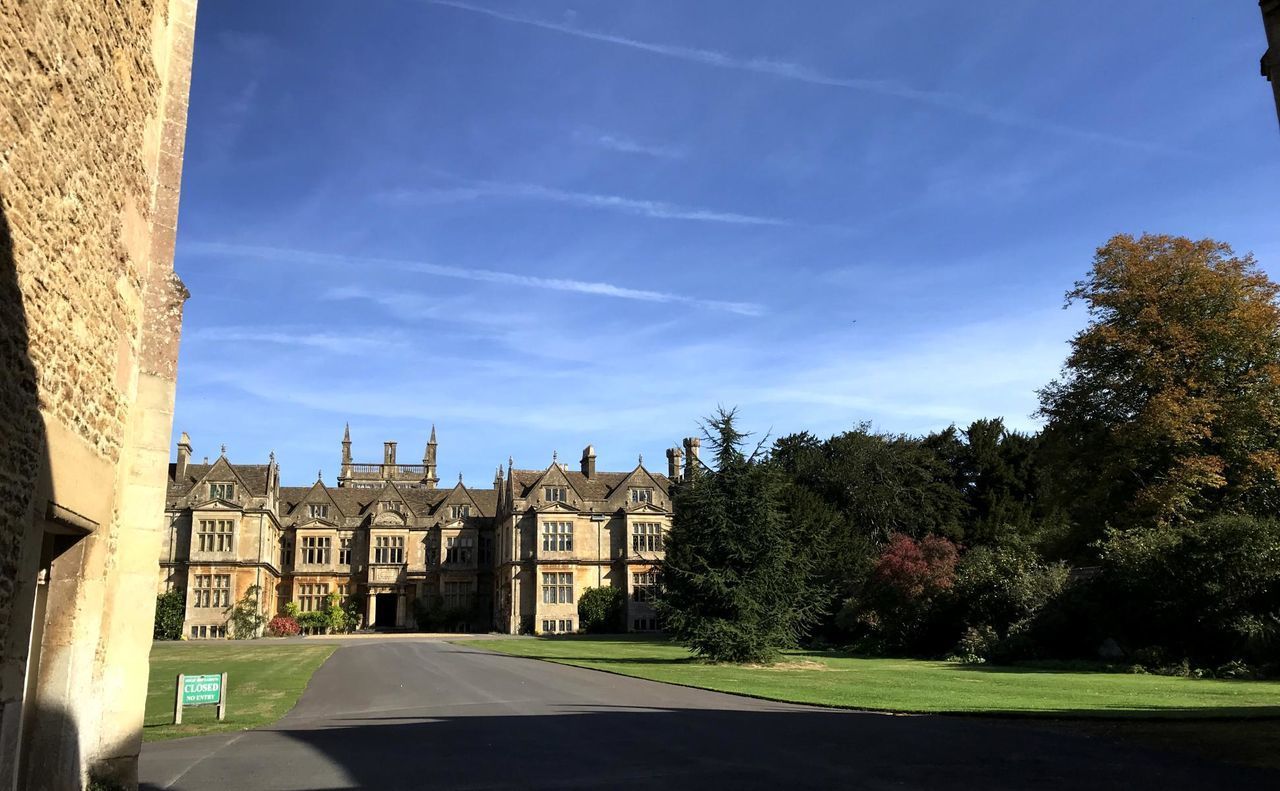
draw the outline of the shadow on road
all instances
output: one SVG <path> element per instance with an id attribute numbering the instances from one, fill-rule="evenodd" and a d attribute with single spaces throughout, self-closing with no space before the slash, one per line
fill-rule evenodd
<path id="1" fill-rule="evenodd" d="M 1104 738 L 1084 738 L 1014 725 L 995 725 L 952 718 L 909 717 L 799 709 L 770 711 L 619 708 L 567 704 L 548 707 L 548 713 L 508 716 L 480 710 L 424 719 L 358 715 L 309 723 L 289 723 L 227 746 L 164 787 L 186 791 L 233 788 L 345 789 L 472 788 L 764 788 L 1077 789 L 1180 789 L 1278 787 L 1280 773 L 1214 764 L 1171 753 L 1119 746 Z"/>

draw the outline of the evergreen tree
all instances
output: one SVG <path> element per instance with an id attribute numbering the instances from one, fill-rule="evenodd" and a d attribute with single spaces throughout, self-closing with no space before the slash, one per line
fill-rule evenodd
<path id="1" fill-rule="evenodd" d="M 662 590 L 656 605 L 666 631 L 698 656 L 715 661 L 740 662 L 768 662 L 776 658 L 778 649 L 795 645 L 815 621 L 823 605 L 813 589 L 811 563 L 801 545 L 803 538 L 788 520 L 782 501 L 784 478 L 757 446 L 749 456 L 743 452 L 747 436 L 736 428 L 736 411 L 721 409 L 704 423 L 704 433 L 715 460 L 715 470 L 698 470 L 690 481 L 680 484 L 674 495 L 675 515 L 662 568 Z"/>

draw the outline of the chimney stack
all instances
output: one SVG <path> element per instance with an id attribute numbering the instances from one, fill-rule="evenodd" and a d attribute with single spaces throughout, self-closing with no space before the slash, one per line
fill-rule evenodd
<path id="1" fill-rule="evenodd" d="M 181 433 L 179 442 L 177 446 L 177 461 L 175 471 L 175 482 L 184 480 L 186 475 L 187 468 L 191 459 L 192 450 L 191 441 L 187 433 L 185 431 Z"/>
<path id="2" fill-rule="evenodd" d="M 699 456 L 701 443 L 699 438 L 694 437 L 684 439 L 685 458 L 684 480 L 691 480 L 699 473 L 700 460 Z"/>
<path id="3" fill-rule="evenodd" d="M 593 445 L 589 445 L 584 449 L 581 461 L 581 471 L 583 475 L 589 479 L 594 479 L 596 475 L 596 456 Z"/>
<path id="4" fill-rule="evenodd" d="M 668 478 L 673 482 L 679 481 L 682 475 L 683 459 L 683 453 L 679 447 L 671 447 L 666 452 L 668 463 Z"/>
<path id="5" fill-rule="evenodd" d="M 393 466 L 396 464 L 396 442 L 392 441 L 384 442 L 384 465 Z"/>

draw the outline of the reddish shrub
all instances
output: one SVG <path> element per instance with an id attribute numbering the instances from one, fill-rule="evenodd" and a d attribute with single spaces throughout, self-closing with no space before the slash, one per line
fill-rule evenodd
<path id="1" fill-rule="evenodd" d="M 299 625 L 295 619 L 287 616 L 276 616 L 270 620 L 267 626 L 267 633 L 272 636 L 279 637 L 295 636 L 300 634 L 301 630 Z"/>
<path id="2" fill-rule="evenodd" d="M 953 585 L 959 550 L 951 540 L 936 536 L 928 536 L 918 542 L 905 534 L 895 533 L 880 555 L 873 569 L 873 576 L 878 582 L 896 591 L 906 599 L 913 599 L 942 590 L 948 589 Z"/>

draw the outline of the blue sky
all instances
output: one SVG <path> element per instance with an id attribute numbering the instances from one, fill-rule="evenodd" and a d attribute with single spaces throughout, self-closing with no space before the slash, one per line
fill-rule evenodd
<path id="1" fill-rule="evenodd" d="M 1063 295 L 1112 233 L 1153 231 L 1223 239 L 1280 275 L 1280 230 L 1273 194 L 1280 177 L 1280 131 L 1258 60 L 1265 45 L 1256 4 L 1209 0 L 1046 3 L 972 2 L 518 2 L 237 2 L 218 0 L 200 5 L 176 266 L 189 288 L 174 429 L 191 433 L 197 458 L 226 445 L 233 461 L 259 462 L 274 448 L 288 484 L 336 476 L 343 423 L 350 420 L 357 459 L 380 461 L 382 440 L 399 440 L 401 462 L 418 461 L 432 422 L 440 431 L 440 475 L 486 486 L 509 453 L 521 467 L 546 466 L 553 450 L 572 463 L 593 442 L 602 468 L 665 467 L 664 453 L 719 404 L 738 406 L 751 431 L 836 433 L 866 420 L 885 431 L 918 433 L 988 415 L 1031 430 L 1036 390 L 1054 376 L 1083 315 L 1063 308 Z"/>

